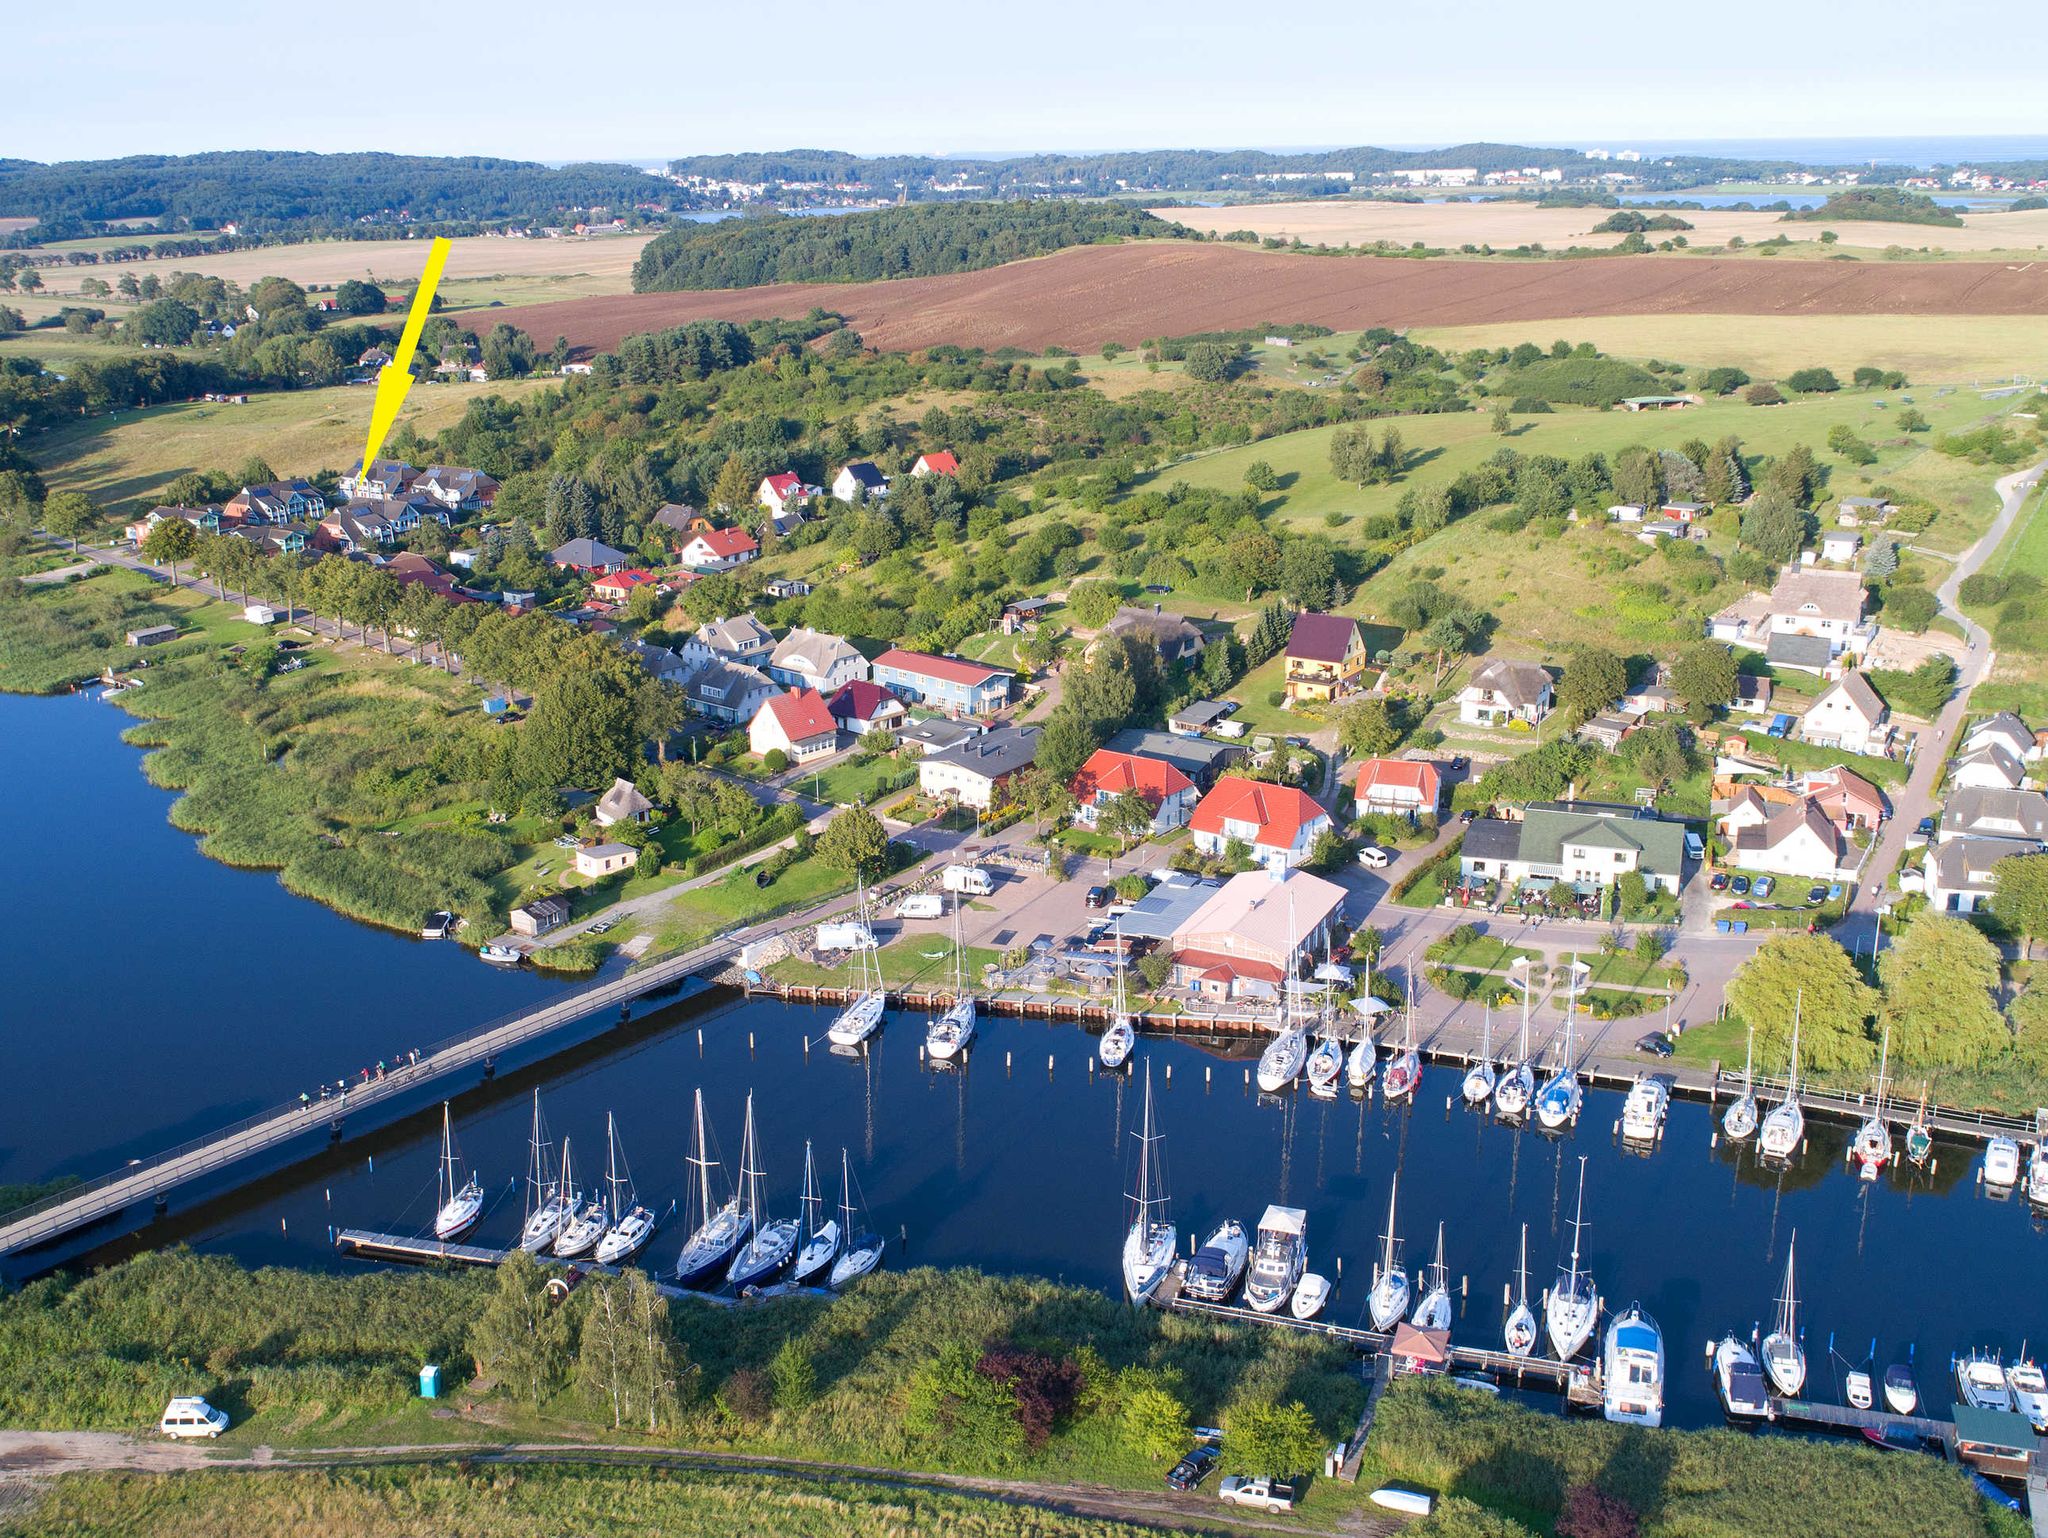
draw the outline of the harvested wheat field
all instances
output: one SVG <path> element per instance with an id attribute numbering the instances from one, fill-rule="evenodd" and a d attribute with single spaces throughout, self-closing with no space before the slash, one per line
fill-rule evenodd
<path id="1" fill-rule="evenodd" d="M 545 345 L 561 334 L 583 352 L 611 349 L 626 335 L 700 320 L 795 317 L 819 307 L 845 315 L 872 347 L 905 351 L 942 343 L 1038 351 L 1051 344 L 1092 352 L 1104 344 L 1290 322 L 1314 322 L 1335 328 L 1453 326 L 1608 315 L 2048 314 L 2048 265 L 1787 263 L 1646 257 L 1521 263 L 1297 255 L 1212 244 L 1149 242 L 1083 248 L 976 272 L 866 284 L 786 284 L 744 289 L 605 297 L 493 309 L 487 318 L 521 326 Z"/>

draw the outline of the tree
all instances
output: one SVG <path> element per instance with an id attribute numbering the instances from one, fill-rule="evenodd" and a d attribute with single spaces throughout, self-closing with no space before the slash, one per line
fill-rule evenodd
<path id="1" fill-rule="evenodd" d="M 190 342 L 199 328 L 200 318 L 191 307 L 175 299 L 164 298 L 143 306 L 130 318 L 129 323 L 143 342 L 161 346 L 183 345 Z"/>
<path id="2" fill-rule="evenodd" d="M 1810 536 L 1812 517 L 1784 493 L 1774 488 L 1767 488 L 1757 494 L 1743 512 L 1740 527 L 1740 541 L 1767 561 L 1779 565 L 1790 564 Z"/>
<path id="3" fill-rule="evenodd" d="M 1923 586 L 1892 587 L 1885 592 L 1882 613 L 1884 620 L 1916 634 L 1923 633 L 1939 613 L 1939 602 L 1934 594 Z"/>
<path id="4" fill-rule="evenodd" d="M 555 1302 L 547 1292 L 547 1274 L 525 1251 L 514 1251 L 497 1269 L 496 1286 L 471 1330 L 468 1345 L 479 1376 L 491 1376 L 536 1406 L 561 1386 L 569 1366 L 574 1311 Z"/>
<path id="5" fill-rule="evenodd" d="M 1148 837 L 1152 830 L 1154 811 L 1135 790 L 1118 793 L 1097 810 L 1097 826 L 1104 833 L 1117 838 L 1121 847 L 1127 848 L 1130 840 Z"/>
<path id="6" fill-rule="evenodd" d="M 872 881 L 886 870 L 888 838 L 881 821 L 863 807 L 843 808 L 836 813 L 818 838 L 815 854 L 825 863 Z"/>
<path id="7" fill-rule="evenodd" d="M 1402 727 L 1387 699 L 1367 697 L 1345 708 L 1338 718 L 1338 736 L 1347 753 L 1357 757 L 1378 757 L 1390 752 L 1402 739 Z"/>
<path id="8" fill-rule="evenodd" d="M 1627 690 L 1627 670 L 1622 658 L 1602 649 L 1582 646 L 1569 655 L 1556 689 L 1555 706 L 1563 712 L 1568 726 L 1576 728 L 1613 705 Z"/>
<path id="9" fill-rule="evenodd" d="M 41 519 L 44 529 L 53 536 L 67 540 L 75 554 L 78 548 L 78 536 L 91 522 L 94 510 L 88 498 L 77 491 L 62 491 L 50 494 L 43 504 Z M 239 545 L 246 542 L 235 540 Z"/>
<path id="10" fill-rule="evenodd" d="M 730 453 L 720 467 L 712 486 L 709 498 L 712 508 L 732 513 L 753 505 L 758 484 L 739 455 Z"/>
<path id="11" fill-rule="evenodd" d="M 1757 1055 L 1768 1064 L 1787 1059 L 1795 1009 L 1800 1018 L 1800 1052 L 1802 1068 L 1822 1070 L 1857 1069 L 1869 1065 L 1876 1053 L 1866 1024 L 1881 1003 L 1877 992 L 1864 982 L 1847 952 L 1834 939 L 1818 934 L 1780 934 L 1766 941 L 1731 979 L 1725 992 L 1728 1004 L 1756 1033 Z"/>
<path id="12" fill-rule="evenodd" d="M 1054 784 L 1064 787 L 1100 745 L 1101 739 L 1090 722 L 1077 711 L 1064 704 L 1047 719 L 1041 731 L 1034 760 Z"/>
<path id="13" fill-rule="evenodd" d="M 1278 476 L 1271 464 L 1261 459 L 1253 461 L 1246 467 L 1243 479 L 1246 487 L 1262 494 L 1274 490 L 1278 485 Z"/>
<path id="14" fill-rule="evenodd" d="M 1768 406 L 1782 404 L 1785 398 L 1776 386 L 1767 382 L 1760 382 L 1748 386 L 1743 392 L 1743 398 L 1749 406 Z"/>
<path id="15" fill-rule="evenodd" d="M 1880 537 L 1872 543 L 1865 559 L 1865 570 L 1871 576 L 1881 579 L 1891 577 L 1898 569 L 1897 541 Z"/>
<path id="16" fill-rule="evenodd" d="M 2000 976 L 1998 953 L 1990 940 L 1964 919 L 1924 912 L 1914 919 L 1894 945 L 1879 956 L 1879 975 L 1885 999 L 1878 1019 L 1890 1031 L 1893 1049 L 1904 1062 L 1956 1067 L 1973 1066 L 2005 1047 L 2009 1038 L 2005 1022 L 1993 1003 Z"/>
<path id="17" fill-rule="evenodd" d="M 1491 432 L 1505 437 L 1513 432 L 1512 416 L 1509 407 L 1506 403 L 1497 403 L 1492 409 L 1490 416 Z"/>
<path id="18" fill-rule="evenodd" d="M 1067 603 L 1068 613 L 1074 624 L 1084 629 L 1099 629 L 1113 618 L 1120 605 L 1121 596 L 1115 587 L 1106 582 L 1084 582 L 1075 584 L 1068 590 Z"/>
<path id="19" fill-rule="evenodd" d="M 809 1348 L 795 1334 L 785 1338 L 770 1364 L 770 1376 L 776 1408 L 787 1413 L 799 1412 L 811 1403 L 816 1393 L 816 1371 Z"/>
<path id="20" fill-rule="evenodd" d="M 1285 1477 L 1314 1468 L 1327 1446 L 1307 1408 L 1298 1400 L 1283 1406 L 1270 1398 L 1232 1407 L 1226 1420 L 1225 1455 L 1233 1469 L 1246 1474 Z"/>
<path id="21" fill-rule="evenodd" d="M 173 585 L 178 581 L 177 564 L 192 558 L 198 547 L 198 530 L 183 518 L 165 517 L 149 530 L 141 545 L 141 553 L 151 561 L 165 563 L 169 568 Z"/>
<path id="22" fill-rule="evenodd" d="M 2005 926 L 2024 938 L 2026 959 L 2031 962 L 2031 946 L 2034 940 L 2048 936 L 2048 854 L 2032 854 L 2007 857 L 1997 862 L 1992 872 L 1994 886 L 1993 909 Z"/>
<path id="23" fill-rule="evenodd" d="M 780 774 L 788 768 L 789 762 L 787 752 L 776 747 L 763 756 L 763 769 L 770 775 Z"/>
<path id="24" fill-rule="evenodd" d="M 385 292 L 376 284 L 362 280 L 350 279 L 342 282 L 335 290 L 334 298 L 338 311 L 347 315 L 382 314 L 388 302 Z"/>
<path id="25" fill-rule="evenodd" d="M 629 1267 L 615 1276 L 590 1275 L 579 1290 L 587 1296 L 577 1354 L 578 1379 L 587 1400 L 600 1409 L 609 1409 L 614 1430 L 644 1417 L 649 1435 L 677 1418 L 686 1368 L 673 1332 L 668 1303 L 645 1272 Z"/>
<path id="26" fill-rule="evenodd" d="M 1739 671 L 1730 647 L 1711 641 L 1696 641 L 1680 652 L 1671 669 L 1671 686 L 1685 707 L 1688 719 L 1698 726 L 1709 720 L 1715 710 L 1727 705 L 1734 697 Z"/>
<path id="27" fill-rule="evenodd" d="M 1119 1428 L 1126 1447 L 1154 1461 L 1179 1457 L 1190 1441 L 1191 1415 L 1178 1393 L 1178 1375 L 1131 1367 L 1119 1374 L 1116 1383 Z"/>
<path id="28" fill-rule="evenodd" d="M 1340 597 L 1335 551 L 1327 541 L 1317 537 L 1300 537 L 1288 541 L 1283 550 L 1279 578 L 1280 589 L 1303 609 L 1321 611 L 1333 607 Z"/>
<path id="29" fill-rule="evenodd" d="M 1220 574 L 1230 587 L 1244 589 L 1247 603 L 1261 592 L 1274 588 L 1280 579 L 1282 554 L 1279 544 L 1270 534 L 1254 529 L 1238 535 L 1226 546 Z"/>
<path id="30" fill-rule="evenodd" d="M 1797 370 L 1787 376 L 1784 382 L 1786 388 L 1800 394 L 1836 392 L 1841 388 L 1839 380 L 1829 368 L 1815 366 Z"/>
<path id="31" fill-rule="evenodd" d="M 1231 377 L 1236 367 L 1238 356 L 1234 349 L 1220 342 L 1198 342 L 1188 347 L 1184 362 L 1184 368 L 1187 376 L 1201 382 L 1224 382 Z"/>

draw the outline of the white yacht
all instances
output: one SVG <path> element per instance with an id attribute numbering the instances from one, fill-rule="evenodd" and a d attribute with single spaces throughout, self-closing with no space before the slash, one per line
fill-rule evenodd
<path id="1" fill-rule="evenodd" d="M 1748 1029 L 1742 1092 L 1728 1107 L 1722 1116 L 1722 1132 L 1730 1140 L 1736 1142 L 1744 1141 L 1756 1132 L 1759 1119 L 1758 1105 L 1753 1089 L 1753 1062 L 1754 1028 Z"/>
<path id="2" fill-rule="evenodd" d="M 1801 1392 L 1806 1378 L 1807 1364 L 1797 1323 L 1794 1263 L 1796 1229 L 1788 1241 L 1787 1265 L 1774 1330 L 1762 1340 L 1761 1349 L 1764 1366 L 1776 1391 L 1784 1397 L 1795 1397 Z"/>
<path id="3" fill-rule="evenodd" d="M 1888 1408 L 1898 1415 L 1911 1415 L 1916 1412 L 1919 1402 L 1917 1386 L 1911 1366 L 1906 1363 L 1894 1363 L 1885 1372 L 1882 1384 L 1882 1392 Z"/>
<path id="4" fill-rule="evenodd" d="M 1791 1036 L 1789 1066 L 1784 1099 L 1762 1118 L 1759 1135 L 1759 1151 L 1762 1156 L 1780 1161 L 1789 1160 L 1798 1152 L 1804 1138 L 1804 1119 L 1798 1096 L 1798 1046 L 1802 995 L 1796 996 L 1794 1021 Z"/>
<path id="5" fill-rule="evenodd" d="M 1583 1092 L 1576 1072 L 1574 1040 L 1578 965 L 1574 956 L 1570 978 L 1562 1063 L 1537 1093 L 1535 1104 L 1538 1121 L 1547 1130 L 1555 1131 L 1576 1122 L 1583 1104 Z"/>
<path id="6" fill-rule="evenodd" d="M 1444 1261 L 1444 1227 L 1440 1221 L 1435 1257 L 1424 1272 L 1424 1290 L 1411 1315 L 1411 1322 L 1422 1330 L 1447 1331 L 1452 1323 L 1452 1305 L 1448 1289 L 1448 1276 Z"/>
<path id="7" fill-rule="evenodd" d="M 554 1168 L 537 1090 L 533 1093 L 533 1103 L 526 1215 L 522 1224 L 519 1248 L 531 1254 L 547 1249 L 563 1225 L 572 1217 L 578 1204 L 578 1194 L 568 1185 L 566 1159 L 559 1175 Z"/>
<path id="8" fill-rule="evenodd" d="M 1146 1066 L 1142 1124 L 1137 1134 L 1140 1144 L 1136 1191 L 1130 1196 L 1132 1219 L 1122 1248 L 1122 1266 L 1126 1295 L 1134 1305 L 1147 1303 L 1176 1260 L 1178 1240 L 1177 1229 L 1166 1217 L 1167 1201 L 1159 1155 L 1154 1145 L 1163 1140 L 1155 1128 L 1149 1060 Z"/>
<path id="9" fill-rule="evenodd" d="M 1478 1058 L 1473 1062 L 1463 1080 L 1461 1090 L 1466 1104 L 1474 1106 L 1482 1105 L 1492 1097 L 1497 1074 L 1491 1056 L 1490 1002 L 1484 1007 L 1482 1047 Z"/>
<path id="10" fill-rule="evenodd" d="M 1714 1346 L 1713 1369 L 1716 1387 L 1726 1415 L 1732 1419 L 1773 1419 L 1775 1414 L 1761 1368 L 1748 1345 L 1730 1333 Z"/>
<path id="11" fill-rule="evenodd" d="M 1661 1425 L 1665 1376 L 1665 1354 L 1662 1334 L 1654 1319 L 1634 1302 L 1613 1320 L 1607 1332 L 1603 1363 L 1603 1414 L 1608 1421 L 1653 1427 Z"/>
<path id="12" fill-rule="evenodd" d="M 586 1201 L 579 1197 L 579 1207 L 561 1227 L 553 1243 L 553 1253 L 557 1258 L 572 1259 L 585 1255 L 595 1246 L 608 1227 L 609 1216 L 605 1204 L 593 1196 Z M 565 1138 L 564 1166 L 566 1171 L 569 1161 L 569 1144 Z"/>
<path id="13" fill-rule="evenodd" d="M 2030 1201 L 2038 1207 L 2048 1207 L 2048 1140 L 2035 1142 L 2028 1159 L 2027 1168 L 2027 1194 Z"/>
<path id="14" fill-rule="evenodd" d="M 1335 1096 L 1343 1077 L 1345 1059 L 1342 1047 L 1333 1035 L 1324 1035 L 1308 1056 L 1306 1062 L 1306 1073 L 1311 1093 L 1324 1097 Z"/>
<path id="15" fill-rule="evenodd" d="M 1977 1408 L 2008 1411 L 2013 1410 L 2013 1401 L 2005 1369 L 1995 1355 L 1974 1352 L 1967 1357 L 1956 1359 L 1953 1367 L 1959 1401 Z"/>
<path id="16" fill-rule="evenodd" d="M 2006 1368 L 2006 1382 L 2016 1411 L 2027 1418 L 2037 1434 L 2048 1433 L 2048 1381 L 2039 1365 L 2027 1355 L 2023 1345 L 2020 1356 Z"/>
<path id="17" fill-rule="evenodd" d="M 1404 1010 L 1403 1048 L 1385 1064 L 1382 1082 L 1382 1093 L 1390 1103 L 1410 1096 L 1418 1087 L 1421 1071 L 1421 1062 L 1413 1041 L 1413 976 L 1408 981 L 1406 1006 Z"/>
<path id="18" fill-rule="evenodd" d="M 926 1036 L 926 1051 L 931 1060 L 951 1061 L 965 1051 L 976 1031 L 976 1001 L 966 982 L 964 955 L 960 926 L 958 900 L 956 896 L 953 914 L 953 972 L 951 1000 L 946 1011 L 928 1022 Z"/>
<path id="19" fill-rule="evenodd" d="M 842 1232 L 845 1236 L 841 1251 L 829 1274 L 829 1285 L 836 1290 L 871 1272 L 880 1264 L 885 1248 L 885 1239 L 867 1224 L 865 1211 L 861 1212 L 862 1222 L 856 1226 L 856 1210 L 853 1200 L 854 1188 L 847 1151 L 842 1147 L 842 1201 L 839 1209 Z"/>
<path id="20" fill-rule="evenodd" d="M 844 1235 L 840 1223 L 835 1219 L 819 1220 L 823 1204 L 817 1182 L 811 1141 L 807 1139 L 805 1145 L 805 1169 L 803 1190 L 800 1199 L 800 1223 L 799 1242 L 789 1279 L 792 1285 L 813 1285 L 836 1262 Z"/>
<path id="21" fill-rule="evenodd" d="M 1258 1313 L 1275 1313 L 1288 1302 L 1305 1268 L 1305 1210 L 1270 1205 L 1260 1221 L 1244 1294 L 1246 1303 Z"/>
<path id="22" fill-rule="evenodd" d="M 525 953 L 516 947 L 493 942 L 484 944 L 478 951 L 479 959 L 492 964 L 506 966 L 519 966 L 525 961 Z"/>
<path id="23" fill-rule="evenodd" d="M 1987 1143 L 1983 1163 L 1983 1180 L 1987 1187 L 2009 1190 L 2018 1182 L 2020 1175 L 2020 1152 L 2018 1142 L 2011 1137 L 2000 1135 L 1991 1138 Z"/>
<path id="24" fill-rule="evenodd" d="M 1851 1156 L 1863 1181 L 1877 1180 L 1891 1159 L 1893 1151 L 1890 1127 L 1884 1115 L 1884 1097 L 1888 1059 L 1888 1027 L 1884 1034 L 1872 1113 L 1859 1126 L 1851 1145 Z"/>
<path id="25" fill-rule="evenodd" d="M 858 947 L 859 989 L 854 1000 L 841 1011 L 827 1031 L 828 1040 L 836 1046 L 856 1046 L 866 1041 L 883 1023 L 886 1007 L 886 993 L 882 984 L 877 952 L 872 937 L 868 899 L 863 885 L 859 894 L 859 923 L 866 941 Z"/>
<path id="26" fill-rule="evenodd" d="M 1867 1370 L 1858 1369 L 1847 1372 L 1844 1379 L 1845 1399 L 1851 1408 L 1866 1410 L 1872 1408 L 1874 1401 L 1873 1386 L 1870 1374 Z"/>
<path id="27" fill-rule="evenodd" d="M 795 1252 L 800 1226 L 795 1218 L 764 1221 L 761 1213 L 760 1184 L 765 1172 L 759 1165 L 751 1092 L 746 1101 L 740 1172 L 746 1218 L 752 1236 L 738 1249 L 726 1273 L 726 1281 L 736 1292 L 768 1282 L 788 1265 Z"/>
<path id="28" fill-rule="evenodd" d="M 1121 1013 L 1114 1013 L 1098 1042 L 1098 1059 L 1102 1067 L 1113 1070 L 1121 1067 L 1127 1062 L 1135 1046 L 1136 1034 L 1129 1018 Z"/>
<path id="29" fill-rule="evenodd" d="M 1514 1302 L 1507 1314 L 1503 1330 L 1504 1342 L 1509 1356 L 1524 1359 L 1532 1354 L 1539 1338 L 1538 1324 L 1527 1298 L 1527 1224 L 1523 1223 L 1521 1231 L 1520 1260 L 1518 1271 L 1518 1287 Z"/>
<path id="30" fill-rule="evenodd" d="M 1931 1127 L 1927 1120 L 1927 1090 L 1924 1084 L 1918 1109 L 1904 1136 L 1904 1145 L 1907 1158 L 1916 1167 L 1925 1166 L 1933 1152 L 1933 1140 Z"/>
<path id="31" fill-rule="evenodd" d="M 1304 1321 L 1312 1319 L 1320 1312 L 1328 1300 L 1331 1290 L 1329 1279 L 1318 1273 L 1308 1272 L 1303 1275 L 1297 1285 L 1290 1304 L 1292 1317 Z"/>
<path id="32" fill-rule="evenodd" d="M 1597 1324 L 1600 1302 L 1592 1275 L 1580 1267 L 1585 1167 L 1586 1159 L 1580 1156 L 1579 1188 L 1569 1265 L 1562 1270 L 1558 1281 L 1544 1296 L 1545 1324 L 1552 1348 L 1560 1361 L 1569 1361 L 1587 1344 Z"/>
<path id="33" fill-rule="evenodd" d="M 1300 1028 L 1289 1023 L 1284 1018 L 1280 1031 L 1262 1052 L 1255 1075 L 1261 1092 L 1273 1093 L 1282 1090 L 1299 1076 L 1307 1055 L 1306 1035 Z"/>
<path id="34" fill-rule="evenodd" d="M 1348 1054 L 1346 1068 L 1348 1083 L 1353 1090 L 1364 1091 L 1370 1086 L 1378 1059 L 1372 1033 L 1374 1018 L 1392 1007 L 1371 994 L 1372 973 L 1369 963 L 1366 969 L 1364 991 L 1351 1001 L 1351 1007 L 1361 1018 L 1361 1035 Z"/>
<path id="35" fill-rule="evenodd" d="M 1398 1187 L 1398 1174 L 1390 1187 L 1388 1216 L 1381 1255 L 1376 1262 L 1369 1297 L 1369 1308 L 1374 1330 L 1388 1332 L 1406 1313 L 1411 1290 L 1408 1275 L 1398 1259 L 1399 1246 L 1395 1234 L 1395 1205 Z"/>
<path id="36" fill-rule="evenodd" d="M 1670 1102 L 1669 1088 L 1662 1078 L 1646 1075 L 1635 1080 L 1625 1100 L 1621 1120 L 1623 1138 L 1639 1143 L 1654 1142 L 1661 1137 Z"/>
<path id="37" fill-rule="evenodd" d="M 656 1214 L 638 1203 L 628 1167 L 620 1174 L 625 1161 L 619 1150 L 613 1117 L 608 1113 L 607 1120 L 609 1163 L 606 1181 L 609 1226 L 597 1245 L 594 1258 L 601 1264 L 617 1264 L 634 1256 L 651 1238 L 657 1223 Z"/>
<path id="38" fill-rule="evenodd" d="M 452 1135 L 452 1124 L 449 1104 L 444 1101 L 444 1127 L 441 1158 L 437 1173 L 437 1204 L 434 1226 L 435 1239 L 445 1242 L 458 1238 L 476 1224 L 482 1214 L 483 1188 L 473 1172 L 459 1184 L 458 1156 Z"/>
<path id="39" fill-rule="evenodd" d="M 1198 1301 L 1218 1303 L 1227 1301 L 1243 1279 L 1249 1255 L 1249 1239 L 1241 1223 L 1229 1218 L 1217 1226 L 1183 1267 L 1182 1296 Z"/>
<path id="40" fill-rule="evenodd" d="M 1522 1014 L 1517 1055 L 1513 1063 L 1504 1065 L 1492 1091 L 1496 1117 L 1514 1122 L 1526 1116 L 1535 1097 L 1536 1085 L 1534 1071 L 1529 1059 L 1529 988 L 1522 988 Z"/>
<path id="41" fill-rule="evenodd" d="M 701 1087 L 694 1094 L 694 1148 L 688 1163 L 696 1175 L 687 1194 L 686 1218 L 691 1229 L 675 1266 L 676 1283 L 688 1289 L 723 1275 L 733 1252 L 751 1232 L 751 1220 L 742 1210 L 737 1198 L 723 1193 L 722 1168 L 710 1151 L 710 1136 L 704 1111 Z M 720 1192 L 714 1195 L 712 1170 L 720 1170 Z"/>

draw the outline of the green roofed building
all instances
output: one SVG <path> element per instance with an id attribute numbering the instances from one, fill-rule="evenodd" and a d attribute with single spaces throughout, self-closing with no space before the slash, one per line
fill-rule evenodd
<path id="1" fill-rule="evenodd" d="M 1469 825 L 1461 851 L 1461 874 L 1468 880 L 1496 880 L 1506 889 L 1560 882 L 1589 893 L 1631 872 L 1641 875 L 1648 885 L 1677 894 L 1683 878 L 1685 824 L 1636 806 L 1585 802 L 1548 802 L 1529 805 L 1519 818 L 1486 818 Z"/>

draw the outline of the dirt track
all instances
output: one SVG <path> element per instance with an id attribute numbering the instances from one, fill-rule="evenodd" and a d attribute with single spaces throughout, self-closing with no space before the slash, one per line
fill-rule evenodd
<path id="1" fill-rule="evenodd" d="M 607 350 L 626 335 L 704 318 L 741 319 L 801 315 L 816 306 L 845 314 L 872 346 L 906 351 L 941 343 L 1038 350 L 1052 343 L 1091 351 L 1103 343 L 1295 321 L 1336 327 L 1454 325 L 1591 316 L 1684 313 L 1776 315 L 1853 314 L 2048 314 L 2048 264 L 1947 263 L 1883 264 L 1641 257 L 1531 263 L 1291 255 L 1222 245 L 1162 242 L 1083 248 L 979 272 L 860 285 L 783 284 L 751 289 L 605 297 L 475 312 L 476 319 L 522 326 L 545 347 L 561 334 L 582 350 Z"/>

